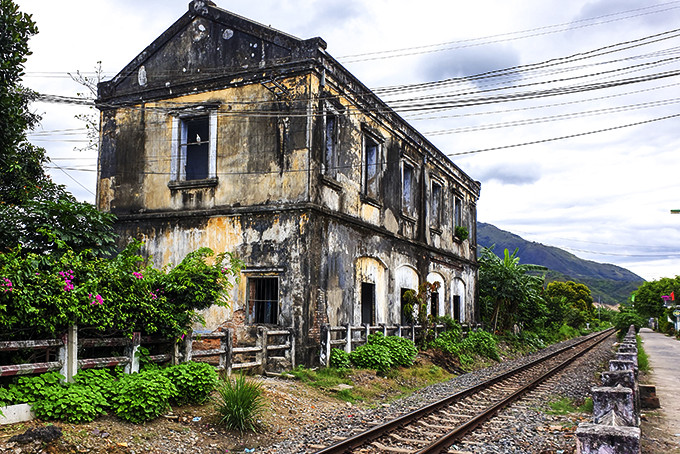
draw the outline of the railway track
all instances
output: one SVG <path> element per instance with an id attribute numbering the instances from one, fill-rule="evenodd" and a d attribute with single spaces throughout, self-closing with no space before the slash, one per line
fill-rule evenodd
<path id="1" fill-rule="evenodd" d="M 546 356 L 457 392 L 445 398 L 345 439 L 323 449 L 316 451 L 316 454 L 359 453 L 414 453 L 419 454 L 448 452 L 449 446 L 525 394 L 584 354 L 614 333 L 613 328 L 583 338 L 579 343 L 557 350 Z"/>

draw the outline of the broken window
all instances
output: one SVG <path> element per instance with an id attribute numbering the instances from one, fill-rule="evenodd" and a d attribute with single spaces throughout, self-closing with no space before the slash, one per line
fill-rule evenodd
<path id="1" fill-rule="evenodd" d="M 442 188 L 441 184 L 436 182 L 432 182 L 431 201 L 430 200 L 431 213 L 431 217 L 430 222 L 431 226 L 436 228 L 440 227 L 441 223 Z"/>
<path id="2" fill-rule="evenodd" d="M 248 300 L 251 322 L 258 324 L 278 324 L 279 300 L 278 277 L 250 277 L 248 280 Z"/>
<path id="3" fill-rule="evenodd" d="M 375 284 L 373 283 L 362 282 L 361 287 L 361 323 L 364 324 L 375 325 Z"/>
<path id="4" fill-rule="evenodd" d="M 415 176 L 414 167 L 404 162 L 402 173 L 402 207 L 404 214 L 411 216 L 415 216 L 416 211 L 415 208 L 416 203 L 415 200 Z"/>
<path id="5" fill-rule="evenodd" d="M 380 190 L 381 162 L 381 146 L 375 139 L 364 133 L 363 143 L 364 147 L 363 178 L 363 194 L 378 201 L 379 199 Z"/>
<path id="6" fill-rule="evenodd" d="M 335 178 L 337 174 L 339 165 L 337 141 L 337 131 L 338 117 L 335 115 L 330 113 L 325 115 L 325 125 L 324 148 L 324 174 L 331 177 Z"/>

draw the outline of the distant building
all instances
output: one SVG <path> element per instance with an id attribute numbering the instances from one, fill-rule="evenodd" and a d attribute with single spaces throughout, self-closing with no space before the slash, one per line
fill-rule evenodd
<path id="1" fill-rule="evenodd" d="M 145 240 L 144 252 L 158 265 L 179 261 L 189 252 L 203 246 L 236 253 L 247 263 L 239 286 L 233 290 L 232 308 L 213 308 L 205 312 L 208 330 L 234 326 L 240 339 L 246 339 L 259 324 L 295 328 L 298 362 L 315 363 L 320 324 L 402 323 L 402 294 L 426 281 L 440 283 L 429 310 L 465 322 L 474 321 L 477 271 L 475 227 L 480 184 L 470 178 L 327 53 L 325 42 L 319 38 L 301 40 L 216 7 L 212 2 L 195 0 L 178 20 L 111 80 L 100 84 L 97 102 L 102 120 L 97 199 L 99 208 L 118 215 L 116 228 L 124 240 L 131 237 Z M 468 230 L 468 239 L 455 236 L 457 225 Z"/>

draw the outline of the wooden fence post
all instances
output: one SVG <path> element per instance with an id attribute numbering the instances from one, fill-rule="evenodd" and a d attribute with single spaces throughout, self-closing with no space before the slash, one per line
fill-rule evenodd
<path id="1" fill-rule="evenodd" d="M 226 370 L 227 358 L 228 351 L 227 338 L 230 338 L 228 330 L 227 332 L 223 332 L 223 337 L 220 338 L 220 350 L 223 352 L 219 354 L 218 366 L 220 370 Z"/>
<path id="2" fill-rule="evenodd" d="M 77 374 L 78 366 L 78 328 L 75 324 L 68 327 L 65 337 L 65 344 L 64 353 L 65 355 L 64 364 L 62 368 L 62 374 L 66 379 L 67 382 L 73 382 L 73 377 Z"/>
<path id="3" fill-rule="evenodd" d="M 295 333 L 294 329 L 291 328 L 287 331 L 289 331 L 290 345 L 290 358 L 291 368 L 294 369 L 295 367 L 295 357 L 296 351 L 295 347 L 296 341 Z M 329 342 L 328 343 L 330 349 L 330 336 L 329 338 Z M 330 328 L 328 331 L 329 331 L 330 334 Z"/>
<path id="4" fill-rule="evenodd" d="M 225 343 L 225 351 L 224 355 L 225 369 L 227 375 L 230 376 L 232 372 L 233 356 L 233 328 L 228 328 L 224 339 Z"/>
<path id="5" fill-rule="evenodd" d="M 189 332 L 185 335 L 184 342 L 184 351 L 183 362 L 188 362 L 192 360 L 193 342 L 193 331 L 189 330 Z"/>
<path id="6" fill-rule="evenodd" d="M 262 373 L 266 372 L 268 353 L 267 355 L 268 335 L 268 328 L 261 326 L 258 329 L 258 336 L 257 343 L 259 344 L 260 350 L 256 355 L 256 362 L 260 363 Z"/>
<path id="7" fill-rule="evenodd" d="M 141 343 L 141 332 L 134 332 L 132 337 L 131 342 L 126 348 L 126 356 L 128 356 L 130 360 L 125 366 L 124 373 L 129 374 L 139 372 L 139 358 L 137 354 L 139 347 Z"/>
<path id="8" fill-rule="evenodd" d="M 320 365 L 325 367 L 329 366 L 330 359 L 331 341 L 331 331 L 329 325 L 323 324 L 320 329 Z M 291 343 L 291 349 L 293 350 L 294 341 L 293 336 L 291 331 L 290 339 Z"/>

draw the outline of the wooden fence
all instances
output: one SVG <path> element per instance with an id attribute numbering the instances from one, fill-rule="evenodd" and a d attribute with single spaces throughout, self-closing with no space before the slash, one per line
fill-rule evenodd
<path id="1" fill-rule="evenodd" d="M 233 346 L 233 330 L 205 334 L 195 333 L 184 337 L 183 352 L 180 351 L 180 344 L 166 339 L 142 336 L 135 332 L 131 338 L 90 338 L 78 339 L 78 327 L 72 326 L 60 339 L 13 341 L 0 341 L 0 352 L 27 350 L 35 352 L 44 357 L 46 361 L 21 364 L 0 365 L 0 377 L 43 373 L 57 370 L 71 382 L 79 369 L 98 368 L 124 366 L 125 374 L 139 371 L 140 358 L 139 347 L 151 347 L 159 344 L 166 347 L 168 352 L 146 356 L 145 360 L 156 363 L 176 363 L 195 360 L 214 363 L 217 370 L 225 370 L 228 375 L 235 369 L 258 369 L 262 373 L 272 366 L 285 364 L 289 367 L 295 367 L 295 349 L 294 336 L 291 330 L 269 330 L 263 327 L 258 328 L 255 346 Z M 105 347 L 109 352 L 118 348 L 122 350 L 122 354 L 117 356 L 79 357 L 83 350 L 92 352 Z M 218 342 L 218 348 L 196 348 L 195 343 L 205 343 Z"/>
<path id="2" fill-rule="evenodd" d="M 356 326 L 347 324 L 342 326 L 336 326 L 322 325 L 321 329 L 320 344 L 320 365 L 328 367 L 330 358 L 330 352 L 332 348 L 340 348 L 348 353 L 352 352 L 355 348 L 366 343 L 369 335 L 380 332 L 385 336 L 397 336 L 409 339 L 415 342 L 419 335 L 425 328 L 421 325 L 390 325 L 382 324 L 375 326 L 368 325 L 368 324 Z M 445 324 L 429 325 L 426 329 L 431 329 L 435 337 L 445 330 Z M 469 332 L 481 328 L 481 325 L 476 325 L 462 324 L 463 337 Z"/>

